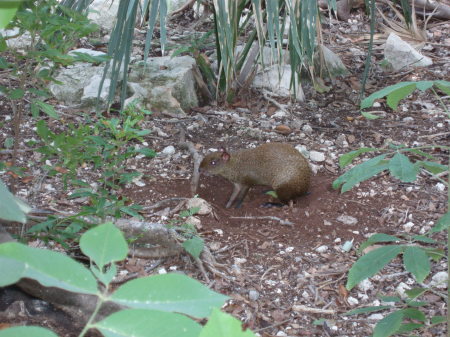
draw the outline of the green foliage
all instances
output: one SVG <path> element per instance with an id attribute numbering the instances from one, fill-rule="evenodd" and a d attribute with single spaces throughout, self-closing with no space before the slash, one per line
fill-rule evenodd
<path id="1" fill-rule="evenodd" d="M 0 4 L 0 29 L 2 29 L 6 27 L 13 18 L 20 5 L 22 1 L 1 1 Z"/>
<path id="2" fill-rule="evenodd" d="M 25 203 L 21 200 L 11 194 L 1 179 L 0 182 L 0 219 L 17 222 L 25 223 L 26 219 L 26 213 L 30 212 L 30 207 Z"/>
<path id="3" fill-rule="evenodd" d="M 430 260 L 437 262 L 445 256 L 445 249 L 438 247 L 431 247 L 427 245 L 443 245 L 430 237 L 434 233 L 450 229 L 450 192 L 448 192 L 447 211 L 436 223 L 429 233 L 409 236 L 405 234 L 397 236 L 378 233 L 373 235 L 365 242 L 360 245 L 359 252 L 372 245 L 382 243 L 386 244 L 375 249 L 360 257 L 350 269 L 346 286 L 349 290 L 363 280 L 376 274 L 393 259 L 402 254 L 404 268 L 413 275 L 418 283 L 422 283 L 429 275 L 431 271 L 431 265 Z M 341 156 L 339 163 L 342 168 L 348 165 L 357 157 L 367 152 L 385 152 L 377 157 L 369 159 L 347 171 L 333 182 L 333 188 L 340 188 L 343 193 L 358 183 L 370 178 L 383 171 L 387 170 L 396 178 L 404 182 L 412 182 L 416 180 L 420 170 L 425 170 L 446 185 L 448 190 L 450 183 L 450 175 L 447 182 L 435 175 L 450 170 L 450 163 L 446 165 L 441 164 L 430 154 L 425 150 L 439 148 L 445 151 L 450 151 L 450 146 L 433 144 L 434 145 L 409 148 L 403 145 L 391 145 L 387 149 L 363 148 L 351 152 Z M 424 328 L 426 320 L 424 313 L 417 308 L 428 304 L 427 302 L 415 300 L 432 288 L 417 287 L 406 291 L 407 299 L 403 300 L 397 297 L 383 297 L 385 302 L 394 302 L 396 306 L 384 306 L 361 308 L 350 311 L 346 315 L 360 314 L 383 310 L 394 310 L 377 323 L 373 332 L 374 337 L 386 337 L 396 334 L 409 333 L 414 330 Z M 420 82 L 405 82 L 390 86 L 372 94 L 361 103 L 361 109 L 371 107 L 375 100 L 386 96 L 388 106 L 395 110 L 401 100 L 417 89 L 424 91 L 431 88 L 450 118 L 450 113 L 433 88 L 434 86 L 449 96 L 450 90 L 450 81 L 422 81 Z M 440 324 L 446 321 L 442 316 L 431 317 L 431 325 Z M 373 119 L 378 117 L 369 113 L 365 113 L 366 118 Z"/>
<path id="4" fill-rule="evenodd" d="M 94 215 L 103 219 L 107 216 L 119 217 L 123 214 L 140 217 L 138 211 L 142 208 L 137 205 L 130 204 L 127 198 L 117 195 L 114 191 L 141 175 L 136 172 L 130 172 L 125 165 L 127 159 L 143 154 L 150 158 L 156 155 L 155 151 L 145 148 L 139 148 L 133 145 L 134 142 L 142 142 L 145 135 L 150 134 L 149 130 L 139 129 L 139 123 L 151 112 L 137 109 L 135 105 L 131 105 L 124 111 L 119 113 L 118 118 L 101 118 L 96 122 L 88 120 L 86 125 L 79 125 L 67 124 L 67 130 L 60 133 L 52 132 L 43 119 L 37 123 L 37 132 L 44 144 L 37 150 L 43 154 L 43 160 L 51 160 L 55 163 L 46 167 L 50 175 L 61 174 L 66 185 L 70 184 L 78 188 L 71 194 L 70 198 L 88 197 L 89 205 L 83 206 L 80 215 Z M 99 178 L 98 185 L 92 186 L 83 181 L 77 179 L 78 169 L 89 165 L 98 172 Z"/>
<path id="5" fill-rule="evenodd" d="M 179 213 L 179 218 L 171 222 L 170 226 L 178 231 L 185 239 L 182 244 L 183 248 L 195 259 L 199 258 L 200 255 L 204 248 L 204 240 L 198 236 L 197 231 L 194 225 L 189 223 L 183 218 L 187 218 L 194 215 L 199 211 L 199 207 L 194 207 L 183 211 Z"/>
<path id="6" fill-rule="evenodd" d="M 106 336 L 212 336 L 245 337 L 255 336 L 249 331 L 242 331 L 240 322 L 218 310 L 224 303 L 227 298 L 210 290 L 199 282 L 181 274 L 167 274 L 145 277 L 126 282 L 111 293 L 101 289 L 109 289 L 110 282 L 116 273 L 115 262 L 125 257 L 127 250 L 127 244 L 121 232 L 110 222 L 89 230 L 81 237 L 80 244 L 82 250 L 91 260 L 91 271 L 82 265 L 65 255 L 47 250 L 34 248 L 11 242 L 0 245 L 0 262 L 2 266 L 0 277 L 0 287 L 13 284 L 24 277 L 31 278 L 46 286 L 60 288 L 68 291 L 92 294 L 98 297 L 98 306 L 83 331 L 82 336 L 89 329 L 96 329 Z M 50 337 L 55 336 L 51 331 L 36 327 L 15 327 L 0 331 L 0 337 L 23 335 Z M 112 302 L 129 307 L 113 314 L 95 323 L 97 314 L 105 302 Z M 203 318 L 213 314 L 204 328 L 190 317 Z M 100 289 L 97 285 L 98 280 L 106 286 Z"/>
<path id="7" fill-rule="evenodd" d="M 13 327 L 8 329 L 0 330 L 0 337 L 14 337 L 23 336 L 44 337 L 57 337 L 57 335 L 51 331 L 47 330 L 47 329 L 35 326 L 16 326 L 18 327 Z"/>
<path id="8" fill-rule="evenodd" d="M 448 81 L 436 80 L 438 81 L 430 81 L 408 82 L 401 82 L 387 87 L 374 93 L 368 97 L 363 100 L 360 107 L 362 109 L 368 108 L 372 106 L 375 100 L 379 99 L 386 96 L 388 105 L 391 109 L 396 110 L 400 100 L 406 97 L 416 89 L 423 91 L 431 88 L 435 86 L 447 95 L 450 95 L 450 82 Z"/>

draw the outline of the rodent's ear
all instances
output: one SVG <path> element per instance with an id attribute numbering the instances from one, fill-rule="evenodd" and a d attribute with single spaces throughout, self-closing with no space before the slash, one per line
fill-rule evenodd
<path id="1" fill-rule="evenodd" d="M 219 148 L 219 151 L 222 153 L 226 153 L 227 152 L 225 148 L 223 146 Z"/>
<path id="2" fill-rule="evenodd" d="M 227 160 L 228 162 L 230 158 L 230 154 L 226 152 L 223 152 L 221 157 L 223 161 L 227 162 Z"/>

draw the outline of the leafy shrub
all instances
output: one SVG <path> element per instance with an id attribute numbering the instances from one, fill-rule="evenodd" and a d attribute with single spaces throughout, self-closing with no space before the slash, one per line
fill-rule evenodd
<path id="1" fill-rule="evenodd" d="M 81 337 L 90 329 L 98 329 L 105 337 L 119 336 L 153 336 L 248 337 L 255 336 L 250 330 L 243 331 L 239 322 L 232 317 L 219 311 L 227 298 L 210 290 L 198 282 L 182 274 L 165 274 L 139 278 L 127 282 L 109 294 L 107 290 L 117 271 L 115 263 L 126 258 L 128 250 L 127 244 L 121 232 L 110 222 L 89 230 L 80 238 L 80 248 L 91 260 L 90 270 L 67 256 L 53 251 L 33 248 L 14 242 L 0 244 L 0 261 L 3 267 L 0 277 L 0 286 L 6 286 L 15 283 L 24 277 L 33 279 L 47 287 L 56 287 L 72 292 L 98 296 L 97 306 L 87 324 L 80 334 Z M 37 337 L 55 336 L 51 331 L 36 327 L 15 327 L 0 331 L 0 337 L 26 335 Z M 129 308 L 114 313 L 98 321 L 97 314 L 105 302 L 112 302 Z M 190 317 L 202 318 L 211 315 L 207 324 L 203 327 Z M 104 287 L 98 287 L 100 282 Z"/>
<path id="2" fill-rule="evenodd" d="M 446 230 L 450 227 L 450 191 L 448 191 L 447 213 L 442 216 L 431 230 L 424 235 L 404 235 L 394 236 L 380 233 L 372 235 L 368 240 L 361 245 L 359 252 L 374 244 L 386 244 L 369 252 L 358 259 L 351 268 L 349 272 L 346 288 L 350 290 L 361 281 L 374 275 L 396 257 L 402 255 L 404 268 L 413 275 L 416 281 L 421 284 L 431 272 L 430 257 L 435 263 L 445 257 L 445 250 L 442 243 L 430 238 L 434 233 Z M 333 183 L 334 188 L 341 188 L 342 192 L 348 191 L 357 184 L 374 176 L 383 171 L 387 170 L 396 178 L 404 182 L 410 182 L 415 181 L 420 170 L 426 170 L 433 176 L 446 185 L 448 190 L 450 185 L 450 174 L 447 183 L 436 175 L 450 170 L 450 162 L 447 166 L 437 162 L 435 158 L 425 151 L 436 148 L 450 152 L 450 146 L 433 144 L 419 147 L 407 147 L 403 145 L 390 145 L 389 149 L 369 148 L 361 148 L 341 156 L 339 161 L 342 168 L 348 165 L 356 158 L 362 154 L 370 152 L 385 152 L 354 167 L 336 179 Z M 383 306 L 359 308 L 346 313 L 346 315 L 352 315 L 384 310 L 394 310 L 376 324 L 373 337 L 386 337 L 394 334 L 407 333 L 417 329 L 421 329 L 446 322 L 446 317 L 440 316 L 431 317 L 428 325 L 425 314 L 418 308 L 425 306 L 428 302 L 418 301 L 418 297 L 434 289 L 424 286 L 419 286 L 405 292 L 408 297 L 405 301 L 398 297 L 381 297 L 387 302 L 394 302 L 393 306 Z M 417 88 L 421 90 L 432 89 L 442 104 L 450 119 L 450 114 L 440 98 L 434 90 L 434 86 L 446 94 L 450 96 L 450 81 L 422 81 L 420 82 L 403 82 L 386 88 L 374 93 L 361 102 L 361 109 L 372 106 L 373 102 L 377 99 L 387 96 L 387 103 L 392 109 L 396 109 L 400 100 L 408 95 Z M 379 117 L 366 112 L 362 114 L 371 120 Z M 410 154 L 412 160 L 404 154 Z"/>

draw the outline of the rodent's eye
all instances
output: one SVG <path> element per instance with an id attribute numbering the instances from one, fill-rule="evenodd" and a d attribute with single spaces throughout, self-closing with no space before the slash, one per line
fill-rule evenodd
<path id="1" fill-rule="evenodd" d="M 215 166 L 217 164 L 217 160 L 212 160 L 211 163 L 211 165 Z"/>

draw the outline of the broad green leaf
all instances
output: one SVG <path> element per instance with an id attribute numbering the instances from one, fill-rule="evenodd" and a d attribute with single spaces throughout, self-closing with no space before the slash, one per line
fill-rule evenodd
<path id="1" fill-rule="evenodd" d="M 428 306 L 429 304 L 428 302 L 422 301 L 407 300 L 406 303 L 407 305 L 411 307 L 415 307 Z"/>
<path id="2" fill-rule="evenodd" d="M 417 82 L 401 82 L 394 85 L 389 86 L 382 89 L 373 93 L 362 101 L 360 107 L 361 110 L 372 106 L 375 100 L 382 98 L 405 87 L 409 87 L 413 84 L 415 86 Z"/>
<path id="3" fill-rule="evenodd" d="M 438 262 L 443 258 L 446 257 L 446 253 L 444 249 L 442 248 L 431 248 L 425 247 L 424 249 L 428 255 L 433 261 Z M 444 245 L 443 243 L 442 245 Z"/>
<path id="4" fill-rule="evenodd" d="M 428 256 L 422 248 L 411 246 L 406 248 L 403 254 L 403 259 L 406 270 L 412 273 L 415 277 L 418 282 L 423 282 L 425 278 L 429 275 L 431 268 Z"/>
<path id="5" fill-rule="evenodd" d="M 373 337 L 386 337 L 391 336 L 400 328 L 403 318 L 403 313 L 401 310 L 392 313 L 388 315 L 378 322 L 374 329 Z"/>
<path id="6" fill-rule="evenodd" d="M 396 110 L 398 106 L 398 104 L 400 100 L 405 98 L 410 94 L 416 89 L 416 83 L 411 84 L 398 89 L 390 93 L 387 97 L 387 101 L 386 101 L 388 105 L 391 109 Z"/>
<path id="7" fill-rule="evenodd" d="M 0 1 L 0 29 L 2 29 L 6 27 L 10 22 L 13 18 L 17 10 L 21 3 L 21 1 Z"/>
<path id="8" fill-rule="evenodd" d="M 5 286 L 16 282 L 22 278 L 30 278 L 36 280 L 44 286 L 61 288 L 69 291 L 90 294 L 97 294 L 97 283 L 90 271 L 81 264 L 62 254 L 48 250 L 29 247 L 15 242 L 9 242 L 0 245 L 0 255 L 1 265 L 7 264 L 9 268 L 2 268 L 2 272 L 0 275 L 0 286 Z"/>
<path id="9" fill-rule="evenodd" d="M 35 102 L 37 106 L 39 106 L 40 109 L 49 116 L 55 119 L 59 119 L 59 116 L 53 106 L 38 100 L 35 101 Z"/>
<path id="10" fill-rule="evenodd" d="M 198 258 L 203 250 L 204 246 L 204 240 L 197 236 L 193 236 L 192 238 L 187 240 L 183 242 L 182 246 L 189 254 L 195 258 Z"/>
<path id="11" fill-rule="evenodd" d="M 354 167 L 339 177 L 333 182 L 332 186 L 336 189 L 343 185 L 341 189 L 341 194 L 349 190 L 358 183 L 368 179 L 385 170 L 388 168 L 388 163 L 384 161 L 386 155 L 382 153 L 382 155 L 375 157 L 364 162 Z"/>
<path id="12" fill-rule="evenodd" d="M 382 269 L 382 268 L 400 253 L 404 250 L 404 246 L 392 245 L 390 246 L 384 246 L 372 251 L 371 251 L 360 258 L 354 263 L 349 272 L 348 279 L 346 286 L 347 289 L 350 290 L 357 284 L 363 280 L 372 276 Z"/>
<path id="13" fill-rule="evenodd" d="M 404 182 L 412 182 L 416 180 L 419 169 L 419 167 L 411 163 L 407 157 L 401 153 L 396 153 L 393 158 L 389 162 L 389 169 L 392 175 L 397 178 Z"/>
<path id="14" fill-rule="evenodd" d="M 7 329 L 1 330 L 0 331 L 0 337 L 24 337 L 28 336 L 33 337 L 58 337 L 55 333 L 47 329 L 41 327 L 33 326 L 15 326 L 17 327 L 12 327 Z M 0 13 L 1 11 L 1 6 L 0 8 Z"/>
<path id="15" fill-rule="evenodd" d="M 437 243 L 437 241 L 433 239 L 423 235 L 415 235 L 411 238 L 415 241 L 417 241 L 426 243 L 433 244 Z"/>
<path id="16" fill-rule="evenodd" d="M 241 322 L 232 316 L 228 314 L 224 313 L 217 309 L 214 309 L 211 316 L 198 337 L 255 337 L 255 335 L 252 331 L 248 330 L 243 330 Z"/>
<path id="17" fill-rule="evenodd" d="M 402 334 L 410 332 L 416 329 L 423 328 L 424 326 L 424 324 L 416 323 L 402 323 L 400 327 L 397 331 L 397 334 Z M 407 336 L 413 337 L 413 335 L 409 335 Z"/>
<path id="18" fill-rule="evenodd" d="M 352 151 L 341 156 L 340 156 L 339 160 L 339 164 L 341 168 L 343 168 L 352 162 L 354 158 L 358 157 L 360 154 L 373 151 L 377 151 L 379 149 L 375 148 L 370 148 L 364 147 L 366 148 L 361 148 L 357 150 Z"/>
<path id="19" fill-rule="evenodd" d="M 416 84 L 418 90 L 425 91 L 432 87 L 435 82 L 433 81 L 418 81 Z"/>
<path id="20" fill-rule="evenodd" d="M 205 317 L 209 315 L 213 307 L 221 307 L 224 303 L 227 297 L 212 291 L 200 283 L 184 275 L 172 273 L 141 278 L 130 281 L 118 288 L 111 296 L 110 300 L 123 305 L 134 308 L 141 308 L 183 313 L 196 317 Z"/>
<path id="21" fill-rule="evenodd" d="M 447 321 L 447 317 L 445 316 L 435 316 L 431 317 L 431 322 L 433 325 L 438 324 L 439 324 L 443 323 Z"/>
<path id="22" fill-rule="evenodd" d="M 9 98 L 13 100 L 22 99 L 25 93 L 24 90 L 20 89 L 14 89 L 9 92 Z"/>
<path id="23" fill-rule="evenodd" d="M 431 230 L 430 232 L 433 233 L 439 232 L 448 229 L 450 226 L 450 211 L 449 211 L 446 213 L 439 219 Z"/>
<path id="24" fill-rule="evenodd" d="M 424 322 L 426 321 L 426 317 L 424 313 L 421 311 L 417 309 L 413 308 L 406 308 L 402 310 L 402 311 L 405 318 L 409 318 L 415 320 L 422 321 L 420 322 Z"/>
<path id="25" fill-rule="evenodd" d="M 444 172 L 448 170 L 448 166 L 439 163 L 427 161 L 418 161 L 417 164 L 423 167 L 427 170 L 434 174 L 438 174 Z"/>
<path id="26" fill-rule="evenodd" d="M 382 233 L 377 233 L 370 236 L 368 240 L 362 243 L 358 250 L 358 252 L 362 252 L 365 248 L 374 244 L 374 243 L 385 242 L 396 242 L 400 240 L 400 239 L 394 236 L 389 235 Z"/>
<path id="27" fill-rule="evenodd" d="M 425 288 L 418 287 L 416 288 L 405 290 L 405 292 L 408 296 L 411 299 L 415 299 L 417 298 L 427 291 L 427 289 Z"/>
<path id="28" fill-rule="evenodd" d="M 375 312 L 387 309 L 391 309 L 393 308 L 392 306 L 382 305 L 381 306 L 377 306 L 360 308 L 354 309 L 344 313 L 343 315 L 347 315 L 345 316 L 351 315 L 355 315 L 363 313 L 368 313 Z"/>
<path id="29" fill-rule="evenodd" d="M 174 336 L 198 337 L 201 330 L 201 325 L 189 318 L 183 315 L 155 310 L 137 309 L 128 309 L 114 313 L 106 318 L 94 324 L 93 327 L 97 329 L 106 337 L 168 337 Z"/>
<path id="30" fill-rule="evenodd" d="M 0 219 L 17 222 L 24 223 L 26 222 L 26 214 L 32 209 L 22 201 L 9 192 L 1 179 L 0 182 Z"/>
<path id="31" fill-rule="evenodd" d="M 443 92 L 447 95 L 449 95 L 450 97 L 450 82 L 448 81 L 435 81 L 436 86 Z"/>
<path id="32" fill-rule="evenodd" d="M 113 224 L 109 222 L 90 229 L 80 238 L 80 247 L 83 253 L 96 263 L 100 270 L 102 270 L 104 266 L 110 263 L 123 260 L 126 258 L 128 251 L 128 246 L 121 231 Z"/>

